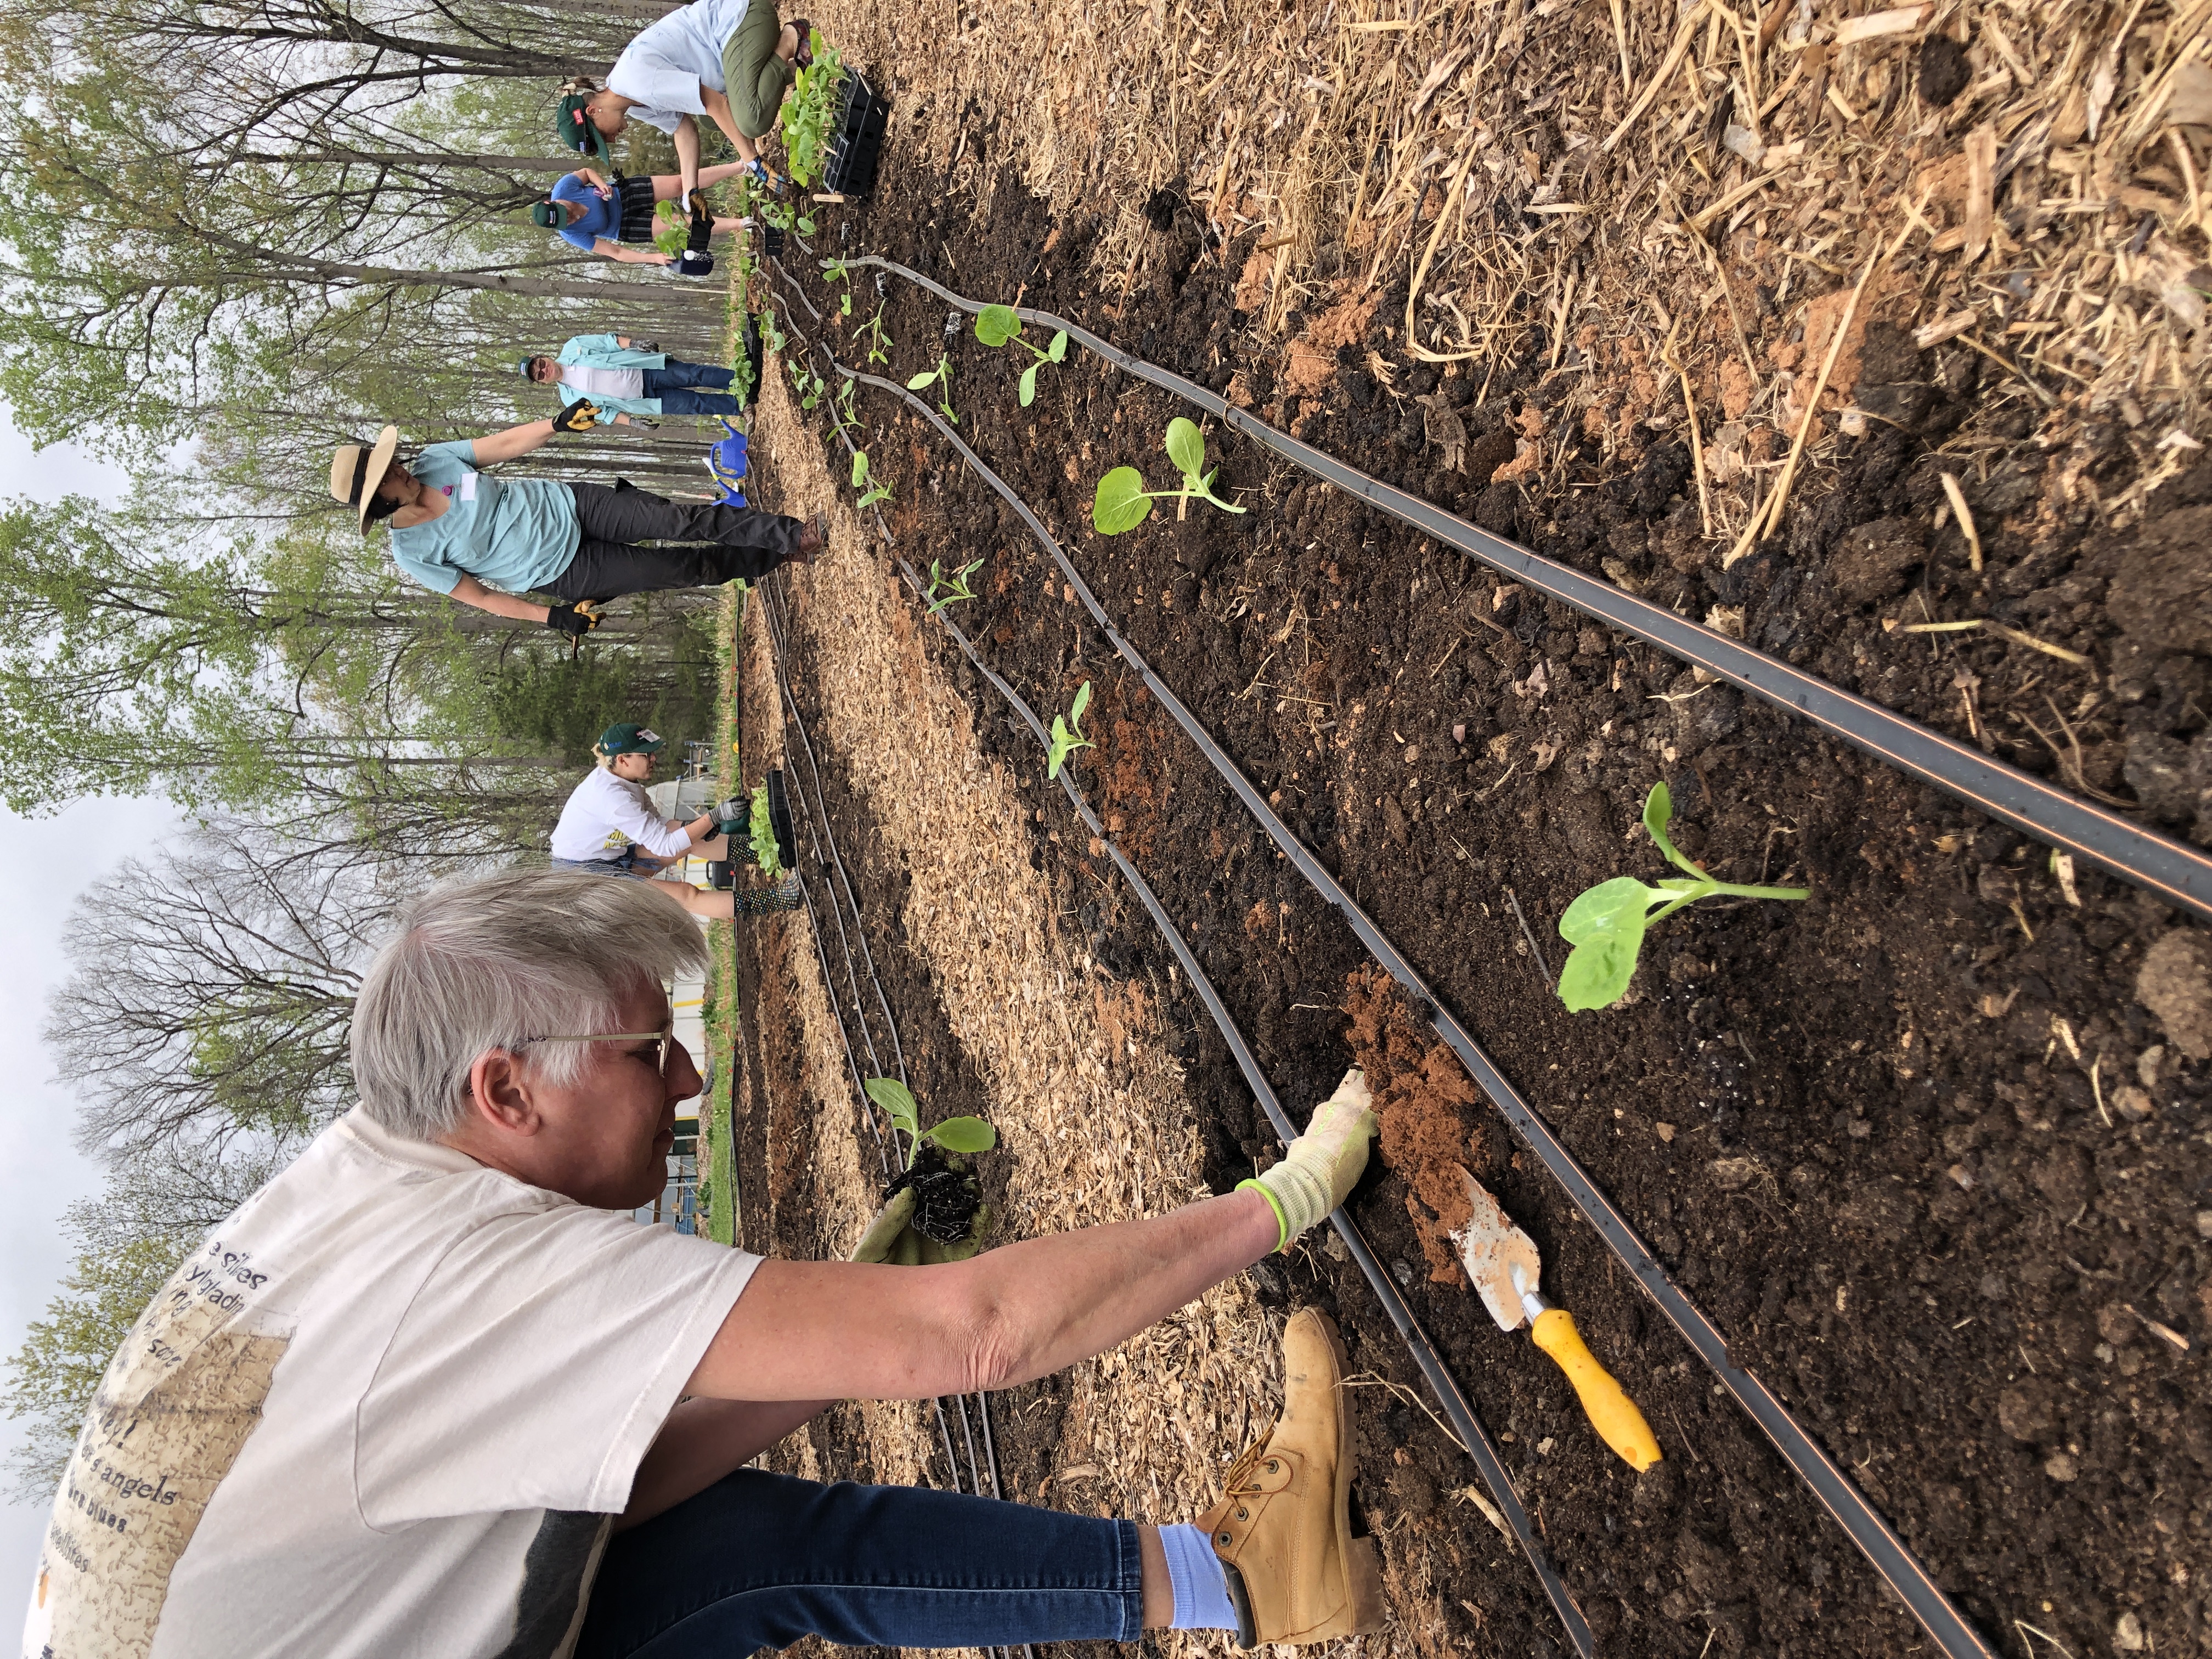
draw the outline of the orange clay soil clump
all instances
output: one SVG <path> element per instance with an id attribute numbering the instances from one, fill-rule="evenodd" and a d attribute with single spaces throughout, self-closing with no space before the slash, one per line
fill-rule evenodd
<path id="1" fill-rule="evenodd" d="M 1412 1188 L 1405 1201 L 1430 1264 L 1431 1282 L 1464 1283 L 1456 1250 L 1447 1235 L 1469 1220 L 1471 1212 L 1459 1171 L 1462 1166 L 1482 1175 L 1489 1160 L 1480 1137 L 1469 1137 L 1469 1114 L 1482 1098 L 1450 1049 L 1415 1024 L 1395 982 L 1380 968 L 1370 965 L 1348 975 L 1345 1011 L 1352 1023 L 1346 1037 L 1366 1076 L 1380 1124 L 1379 1149 L 1384 1163 Z"/>

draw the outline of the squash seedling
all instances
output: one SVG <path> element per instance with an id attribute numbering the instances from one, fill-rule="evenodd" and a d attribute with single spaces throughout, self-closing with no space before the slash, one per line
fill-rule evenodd
<path id="1" fill-rule="evenodd" d="M 869 1098 L 884 1113 L 896 1131 L 905 1133 L 908 1141 L 904 1168 L 911 1170 L 925 1142 L 951 1152 L 974 1153 L 989 1150 L 996 1145 L 995 1130 L 981 1118 L 968 1115 L 948 1118 L 927 1129 L 920 1128 L 918 1103 L 907 1086 L 895 1079 L 872 1078 L 866 1080 L 865 1087 Z"/>
<path id="2" fill-rule="evenodd" d="M 841 259 L 832 258 L 824 262 L 823 268 L 826 280 L 844 283 L 840 298 L 840 315 L 849 317 L 852 313 L 852 301 L 850 285 L 852 273 L 850 264 Z"/>
<path id="3" fill-rule="evenodd" d="M 858 507 L 865 508 L 879 501 L 890 498 L 893 492 L 888 484 L 872 477 L 867 453 L 855 448 L 851 474 L 852 487 L 864 491 L 857 503 Z"/>
<path id="4" fill-rule="evenodd" d="M 932 560 L 929 584 L 924 596 L 930 614 L 940 614 L 952 603 L 974 599 L 976 596 L 967 584 L 967 578 L 981 566 L 983 560 L 976 559 L 961 567 L 947 578 L 942 572 L 940 561 Z"/>
<path id="5" fill-rule="evenodd" d="M 1048 349 L 1040 349 L 1022 337 L 1023 324 L 1012 307 L 1003 305 L 986 306 L 975 319 L 975 335 L 981 343 L 994 348 L 1014 343 L 1031 353 L 1036 359 L 1024 372 L 1019 380 L 1018 402 L 1024 409 L 1033 404 L 1038 368 L 1047 362 L 1063 362 L 1068 341 L 1065 330 L 1056 331 Z"/>
<path id="6" fill-rule="evenodd" d="M 1100 480 L 1094 499 L 1093 522 L 1099 534 L 1115 535 L 1136 527 L 1149 516 L 1154 499 L 1170 498 L 1178 501 L 1177 519 L 1183 517 L 1190 499 L 1203 499 L 1225 512 L 1242 514 L 1249 509 L 1221 501 L 1210 488 L 1219 469 L 1204 473 L 1205 442 L 1197 427 L 1187 418 L 1177 417 L 1169 422 L 1164 444 L 1170 459 L 1184 475 L 1181 490 L 1146 491 L 1142 475 L 1136 468 L 1126 466 L 1112 470 Z"/>
<path id="7" fill-rule="evenodd" d="M 951 371 L 948 356 L 941 353 L 939 364 L 934 369 L 910 378 L 907 384 L 909 391 L 921 391 L 934 383 L 939 386 L 937 401 L 939 409 L 951 423 L 957 424 L 958 418 L 950 403 Z"/>
<path id="8" fill-rule="evenodd" d="M 891 342 L 883 325 L 883 318 L 887 301 L 880 300 L 878 310 L 873 317 L 856 331 L 859 338 L 866 345 L 866 361 L 871 364 L 889 364 L 889 347 Z"/>
<path id="9" fill-rule="evenodd" d="M 1677 850 L 1666 834 L 1672 815 L 1670 791 L 1663 781 L 1654 785 L 1644 805 L 1643 823 L 1664 857 L 1692 878 L 1668 878 L 1650 886 L 1632 877 L 1614 878 L 1585 890 L 1571 903 L 1558 926 L 1559 933 L 1572 947 L 1560 974 L 1558 993 L 1568 1010 L 1576 1012 L 1607 1007 L 1621 998 L 1634 974 L 1644 935 L 1650 927 L 1686 906 L 1715 896 L 1802 901 L 1809 897 L 1809 889 L 1743 885 L 1717 881 Z"/>
<path id="10" fill-rule="evenodd" d="M 1048 750 L 1048 778 L 1056 779 L 1062 766 L 1077 748 L 1096 746 L 1081 734 L 1079 723 L 1090 701 L 1091 691 L 1091 683 L 1086 680 L 1079 690 L 1066 718 L 1055 713 L 1051 731 L 1051 740 Z"/>

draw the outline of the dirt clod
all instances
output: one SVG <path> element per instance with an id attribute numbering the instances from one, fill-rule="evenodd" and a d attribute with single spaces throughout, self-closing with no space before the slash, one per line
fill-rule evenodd
<path id="1" fill-rule="evenodd" d="M 2151 947 L 2136 977 L 2136 999 L 2159 1019 L 2172 1043 L 2193 1060 L 2212 1059 L 2212 940 L 2197 929 L 2177 928 L 2164 934 Z"/>

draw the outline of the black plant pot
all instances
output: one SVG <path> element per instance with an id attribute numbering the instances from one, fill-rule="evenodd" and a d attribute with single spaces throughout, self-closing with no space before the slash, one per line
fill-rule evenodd
<path id="1" fill-rule="evenodd" d="M 764 257 L 780 258 L 784 255 L 787 234 L 783 229 L 774 227 L 763 227 L 762 233 L 762 250 Z"/>
<path id="2" fill-rule="evenodd" d="M 850 197 L 866 194 L 873 186 L 890 106 L 888 100 L 877 93 L 862 73 L 851 70 L 845 78 L 827 152 L 822 182 L 827 190 Z"/>
<path id="3" fill-rule="evenodd" d="M 777 844 L 779 860 L 786 870 L 795 869 L 797 860 L 795 836 L 781 769 L 774 769 L 766 774 L 765 783 L 768 797 L 769 824 Z"/>
<path id="4" fill-rule="evenodd" d="M 728 860 L 708 861 L 707 867 L 708 883 L 710 889 L 716 890 L 728 890 L 733 884 L 732 862 Z"/>

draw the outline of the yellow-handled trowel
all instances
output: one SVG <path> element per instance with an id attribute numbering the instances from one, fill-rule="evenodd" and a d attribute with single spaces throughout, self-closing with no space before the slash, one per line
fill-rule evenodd
<path id="1" fill-rule="evenodd" d="M 1547 1303 L 1539 1293 L 1541 1260 L 1534 1243 L 1510 1219 L 1490 1192 L 1463 1169 L 1460 1170 L 1474 1213 L 1464 1227 L 1453 1233 L 1464 1267 L 1499 1328 L 1511 1331 L 1528 1322 L 1535 1345 L 1556 1362 L 1575 1388 L 1589 1422 L 1607 1444 L 1639 1474 L 1662 1459 L 1661 1450 L 1639 1409 L 1588 1350 L 1570 1314 Z"/>

